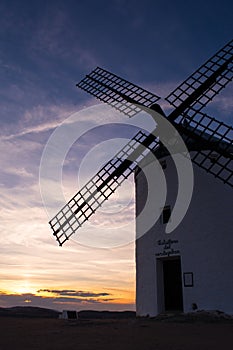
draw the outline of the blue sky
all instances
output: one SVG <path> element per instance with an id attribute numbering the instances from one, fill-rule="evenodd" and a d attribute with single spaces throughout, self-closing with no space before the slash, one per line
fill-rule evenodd
<path id="1" fill-rule="evenodd" d="M 40 195 L 39 180 L 40 161 L 45 145 L 56 128 L 73 113 L 78 113 L 79 122 L 95 126 L 97 117 L 101 120 L 105 118 L 111 123 L 126 122 L 126 118 L 99 106 L 91 108 L 98 102 L 74 85 L 98 65 L 164 97 L 206 60 L 232 38 L 232 23 L 233 4 L 230 0 L 216 1 L 134 1 L 130 0 L 92 1 L 24 1 L 3 0 L 0 4 L 0 71 L 1 77 L 0 98 L 1 108 L 0 117 L 1 123 L 0 136 L 1 152 L 0 159 L 2 172 L 0 177 L 1 195 L 1 254 L 0 267 L 1 281 L 0 306 L 21 305 L 29 304 L 63 309 L 68 305 L 73 308 L 120 309 L 134 309 L 135 268 L 134 257 L 134 244 L 131 236 L 134 232 L 132 183 L 125 187 L 116 207 L 121 207 L 120 201 L 126 203 L 124 210 L 120 210 L 115 220 L 124 233 L 128 233 L 130 238 L 118 247 L 112 246 L 107 249 L 70 242 L 62 249 L 57 246 L 48 227 L 48 218 Z M 100 133 L 89 137 L 69 151 L 64 168 L 63 185 L 65 195 L 68 199 L 76 190 L 79 157 L 90 150 L 90 144 L 97 144 L 105 139 L 130 136 L 118 127 L 99 129 Z M 212 110 L 217 118 L 231 123 L 233 87 L 229 86 L 223 94 L 214 100 Z M 106 162 L 104 149 L 95 148 L 97 163 Z M 98 225 L 83 231 L 82 235 L 91 238 L 99 229 Z M 88 157 L 83 169 L 86 178 L 90 172 Z M 82 111 L 85 107 L 90 107 L 87 113 Z"/>

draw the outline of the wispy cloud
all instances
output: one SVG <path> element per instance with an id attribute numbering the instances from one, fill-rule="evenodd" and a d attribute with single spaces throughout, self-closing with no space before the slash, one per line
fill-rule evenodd
<path id="1" fill-rule="evenodd" d="M 8 167 L 4 169 L 4 173 L 5 172 L 9 174 L 11 174 L 21 177 L 28 178 L 32 178 L 33 176 L 33 174 L 29 172 L 23 167 L 15 168 L 17 167 L 12 168 L 14 167 Z"/>
<path id="2" fill-rule="evenodd" d="M 98 293 L 86 291 L 67 290 L 46 289 L 40 289 L 36 292 L 40 293 L 43 292 L 50 293 L 63 296 L 74 297 L 88 298 L 93 297 L 101 297 L 108 296 L 111 294 L 103 292 L 99 293 Z"/>
<path id="3" fill-rule="evenodd" d="M 26 135 L 31 134 L 37 134 L 45 132 L 54 129 L 68 117 L 75 112 L 74 106 L 68 105 L 58 105 L 60 106 L 55 105 L 45 106 L 39 105 L 39 106 L 26 110 L 17 124 L 15 128 L 18 131 L 8 135 L 6 134 L 7 130 L 2 129 L 2 135 L 0 136 L 0 140 L 10 140 L 15 138 L 19 138 Z"/>

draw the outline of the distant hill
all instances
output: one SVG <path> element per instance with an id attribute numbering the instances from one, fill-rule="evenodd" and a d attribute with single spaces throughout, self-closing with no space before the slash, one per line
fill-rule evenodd
<path id="1" fill-rule="evenodd" d="M 5 308 L 0 308 L 0 317 L 13 317 L 34 318 L 58 318 L 61 312 L 55 310 L 44 308 L 28 306 L 15 306 L 17 307 Z M 79 319 L 117 319 L 134 318 L 136 317 L 136 313 L 132 311 L 104 311 L 85 310 L 77 312 Z"/>
<path id="2" fill-rule="evenodd" d="M 0 308 L 0 317 L 22 317 L 41 318 L 58 318 L 60 313 L 61 312 L 59 312 L 55 310 L 37 307 L 23 306 L 15 306 L 17 307 L 5 308 Z"/>

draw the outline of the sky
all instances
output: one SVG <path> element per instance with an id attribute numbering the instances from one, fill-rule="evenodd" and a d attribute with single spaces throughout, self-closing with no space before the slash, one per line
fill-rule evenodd
<path id="1" fill-rule="evenodd" d="M 132 125 L 129 129 L 127 117 L 102 104 L 76 87 L 76 83 L 98 65 L 151 91 L 163 98 L 205 61 L 232 38 L 232 23 L 233 3 L 229 0 L 216 1 L 116 0 L 84 0 L 30 1 L 2 0 L 0 4 L 0 72 L 1 76 L 0 95 L 0 144 L 1 149 L 0 158 L 1 168 L 0 181 L 1 193 L 0 226 L 1 230 L 0 281 L 0 307 L 8 307 L 17 305 L 38 306 L 56 309 L 135 310 L 135 256 L 134 187 L 132 177 L 128 180 L 103 209 L 69 241 L 59 248 L 47 221 L 60 209 L 61 203 L 58 193 L 62 192 L 64 200 L 68 200 L 119 148 L 124 140 L 129 139 L 136 130 Z M 44 158 L 53 137 L 63 146 L 63 162 L 58 172 L 58 182 L 43 182 L 43 176 L 54 156 L 59 157 L 61 152 L 55 149 L 49 159 Z M 231 124 L 233 102 L 232 98 L 233 86 L 229 87 L 213 101 L 212 108 L 217 118 Z M 146 117 L 142 116 L 136 120 L 139 126 Z"/>

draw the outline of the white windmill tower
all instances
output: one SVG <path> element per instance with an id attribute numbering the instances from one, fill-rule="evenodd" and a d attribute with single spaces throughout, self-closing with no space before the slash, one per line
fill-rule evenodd
<path id="1" fill-rule="evenodd" d="M 155 110 L 160 113 L 160 118 L 154 131 L 148 133 L 142 130 L 101 169 L 58 213 L 50 222 L 53 233 L 61 246 L 102 204 L 121 184 L 131 173 L 135 172 L 136 194 L 136 300 L 137 314 L 141 316 L 147 315 L 154 316 L 164 311 L 173 310 L 189 311 L 193 308 L 210 309 L 218 309 L 233 314 L 233 276 L 232 272 L 233 260 L 232 208 L 233 166 L 233 143 L 232 139 L 233 128 L 203 113 L 202 109 L 233 79 L 233 41 L 231 41 L 205 63 L 165 99 L 173 106 L 172 112 L 166 117 L 158 104 L 159 97 L 105 70 L 98 67 L 76 85 L 131 117 L 143 109 L 153 115 Z M 175 220 L 174 212 L 179 212 L 176 207 L 177 195 L 180 190 L 173 156 L 168 152 L 171 140 L 174 144 L 173 155 L 181 153 L 185 156 L 181 151 L 181 145 L 184 140 L 194 166 L 194 189 L 191 203 L 184 218 L 171 234 L 166 234 L 166 227 L 171 226 Z M 156 194 L 160 191 L 161 172 L 165 176 L 168 188 L 165 207 Z M 163 120 L 168 120 L 174 128 L 165 137 L 159 137 Z M 145 217 L 153 223 L 145 228 Z M 153 179 L 153 184 L 148 187 L 148 177 Z M 182 142 L 176 134 L 182 135 Z M 153 220 L 160 214 L 159 220 Z"/>

